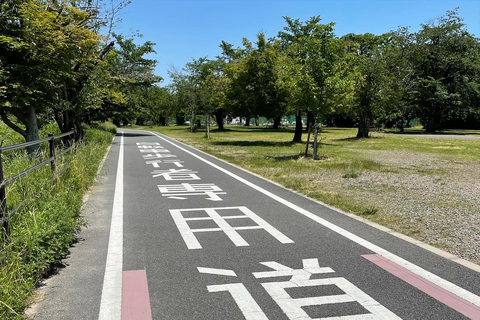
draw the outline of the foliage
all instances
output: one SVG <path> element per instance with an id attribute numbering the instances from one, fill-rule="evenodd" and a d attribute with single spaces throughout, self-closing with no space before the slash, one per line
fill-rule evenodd
<path id="1" fill-rule="evenodd" d="M 83 194 L 93 182 L 100 162 L 112 139 L 112 133 L 107 131 L 87 128 L 83 145 L 77 147 L 76 152 L 64 156 L 57 164 L 60 170 L 65 166 L 66 170 L 58 179 L 57 184 L 39 189 L 50 176 L 49 168 L 28 175 L 17 182 L 8 192 L 8 203 L 10 208 L 18 204 L 25 198 L 25 194 L 38 193 L 33 199 L 29 201 L 10 220 L 11 231 L 10 241 L 0 243 L 1 248 L 0 255 L 0 315 L 0 319 L 22 319 L 23 311 L 27 307 L 28 299 L 34 288 L 38 283 L 68 252 L 69 247 L 75 238 L 75 234 L 83 223 L 79 217 Z M 28 157 L 19 154 L 14 158 L 10 158 L 5 164 L 5 169 L 7 173 L 23 171 L 26 167 L 30 167 L 31 163 Z M 7 135 L 10 130 L 2 126 L 2 136 Z"/>
<path id="2" fill-rule="evenodd" d="M 286 26 L 276 36 L 267 40 L 261 32 L 254 43 L 244 37 L 240 48 L 222 40 L 220 46 L 222 53 L 217 60 L 199 59 L 189 63 L 183 71 L 171 74 L 174 81 L 172 93 L 177 97 L 177 113 L 188 114 L 193 129 L 196 115 L 202 113 L 211 114 L 218 110 L 224 115 L 245 117 L 248 126 L 250 117 L 264 116 L 273 119 L 275 124 L 285 115 L 296 114 L 296 128 L 293 141 L 301 141 L 302 129 L 301 116 L 306 114 L 308 127 L 318 118 L 335 125 L 354 122 L 358 127 L 357 138 L 369 137 L 370 128 L 397 127 L 402 130 L 418 117 L 429 132 L 439 129 L 450 123 L 460 123 L 476 126 L 480 123 L 480 41 L 467 32 L 456 9 L 435 21 L 423 25 L 419 32 L 413 33 L 405 27 L 380 35 L 368 34 L 349 34 L 339 38 L 334 35 L 334 23 L 323 23 L 319 15 L 305 21 L 284 17 Z"/>
<path id="3" fill-rule="evenodd" d="M 415 80 L 413 86 L 414 103 L 417 107 L 417 114 L 428 132 L 433 132 L 442 128 L 444 123 L 449 119 L 455 117 L 465 119 L 468 114 L 474 113 L 479 114 L 480 106 L 480 40 L 469 34 L 456 10 L 449 12 L 444 16 L 427 24 L 422 25 L 422 29 L 416 35 L 416 42 L 415 51 L 413 56 Z"/>
<path id="4" fill-rule="evenodd" d="M 264 34 L 259 33 L 255 48 L 249 43 L 245 43 L 247 47 L 243 50 L 250 52 L 240 61 L 232 61 L 226 68 L 226 73 L 229 80 L 229 86 L 226 95 L 232 108 L 230 109 L 234 114 L 248 116 L 255 115 L 264 116 L 274 120 L 274 128 L 278 128 L 281 118 L 286 112 L 287 104 L 287 100 L 289 96 L 289 81 L 291 77 L 286 67 L 286 57 L 280 52 L 280 43 L 277 41 L 266 41 Z"/>
<path id="5" fill-rule="evenodd" d="M 71 102 L 78 90 L 79 80 L 85 77 L 86 68 L 93 64 L 98 57 L 92 54 L 97 50 L 100 39 L 99 35 L 92 31 L 86 23 L 93 18 L 89 12 L 83 11 L 65 1 L 55 2 L 32 0 L 25 1 L 7 0 L 1 5 L 0 24 L 0 65 L 2 69 L 0 83 L 2 83 L 3 93 L 0 97 L 0 114 L 3 121 L 23 136 L 28 141 L 38 139 L 37 115 L 59 107 L 65 110 L 72 109 Z M 25 128 L 20 127 L 10 120 L 9 115 L 19 121 Z M 64 100 L 71 103 L 59 103 Z M 68 93 L 69 98 L 65 97 Z"/>
<path id="6" fill-rule="evenodd" d="M 156 60 L 149 59 L 144 56 L 155 52 L 153 48 L 154 43 L 147 41 L 140 45 L 135 44 L 133 37 L 126 39 L 121 35 L 113 34 L 116 41 L 116 47 L 109 55 L 105 61 L 108 77 L 104 82 L 107 84 L 102 102 L 102 108 L 91 117 L 95 120 L 111 119 L 116 125 L 125 124 L 135 119 L 140 115 L 144 114 L 145 107 L 149 103 L 148 99 L 152 98 L 151 91 L 154 84 L 162 81 L 162 78 L 155 75 L 154 71 L 156 64 Z"/>
<path id="7" fill-rule="evenodd" d="M 343 37 L 347 46 L 347 50 L 351 53 L 356 53 L 355 68 L 357 73 L 354 88 L 353 100 L 348 112 L 354 116 L 358 121 L 358 129 L 357 138 L 367 138 L 369 135 L 369 129 L 373 122 L 374 118 L 383 116 L 385 111 L 385 103 L 388 98 L 385 94 L 386 80 L 387 75 L 384 52 L 384 48 L 389 45 L 386 35 L 378 36 L 369 33 L 362 35 L 349 34 Z"/>

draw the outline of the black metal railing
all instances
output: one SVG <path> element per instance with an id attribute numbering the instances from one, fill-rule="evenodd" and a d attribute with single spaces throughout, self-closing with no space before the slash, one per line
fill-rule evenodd
<path id="1" fill-rule="evenodd" d="M 58 139 L 73 135 L 75 132 L 74 130 L 58 135 L 49 134 L 47 138 L 10 146 L 4 147 L 0 147 L 0 227 L 2 230 L 2 236 L 4 239 L 9 236 L 9 218 L 13 215 L 22 207 L 29 198 L 24 200 L 16 207 L 10 211 L 7 209 L 6 186 L 16 181 L 22 177 L 50 163 L 52 177 L 44 186 L 55 182 L 58 175 L 60 175 L 63 171 L 63 170 L 57 174 L 55 160 L 72 149 L 73 145 L 73 140 L 71 140 L 70 146 L 66 148 L 59 153 L 55 155 L 55 139 Z M 22 172 L 4 180 L 4 175 L 2 155 L 3 153 L 36 145 L 38 145 L 45 142 L 49 142 L 49 158 L 44 160 Z"/>

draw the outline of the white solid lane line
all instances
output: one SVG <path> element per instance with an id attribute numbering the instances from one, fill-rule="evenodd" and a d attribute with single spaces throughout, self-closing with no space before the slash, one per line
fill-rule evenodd
<path id="1" fill-rule="evenodd" d="M 122 276 L 123 260 L 123 203 L 124 181 L 123 173 L 124 171 L 124 138 L 122 130 L 120 140 L 119 157 L 118 162 L 111 222 L 107 257 L 103 285 L 99 316 L 99 320 L 121 320 L 121 315 Z"/>
<path id="2" fill-rule="evenodd" d="M 270 192 L 211 162 L 188 150 L 172 142 L 158 134 L 150 131 L 150 133 L 198 159 L 248 186 L 281 203 L 295 211 L 358 244 L 373 252 L 378 254 L 402 266 L 415 274 L 464 299 L 477 306 L 480 306 L 480 296 L 479 296 L 456 285 L 396 255 L 330 222 Z"/>

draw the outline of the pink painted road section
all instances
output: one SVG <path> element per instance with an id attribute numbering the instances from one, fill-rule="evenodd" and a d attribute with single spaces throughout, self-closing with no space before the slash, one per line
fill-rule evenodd
<path id="1" fill-rule="evenodd" d="M 146 272 L 145 270 L 136 270 L 132 271 L 123 271 L 122 276 L 122 308 L 121 306 L 122 314 L 122 320 L 152 320 Z"/>
<path id="2" fill-rule="evenodd" d="M 378 254 L 372 254 L 368 255 L 361 255 L 378 266 L 434 298 L 460 313 L 473 320 L 480 320 L 480 308 L 473 304 L 436 285 L 425 279 L 420 277 L 403 267 L 393 262 Z"/>

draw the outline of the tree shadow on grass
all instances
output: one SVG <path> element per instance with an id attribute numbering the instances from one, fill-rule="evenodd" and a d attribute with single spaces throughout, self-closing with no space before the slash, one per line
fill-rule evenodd
<path id="1" fill-rule="evenodd" d="M 334 139 L 331 141 L 359 141 L 365 139 L 370 140 L 381 139 L 384 137 L 375 137 L 371 136 L 367 138 L 348 137 L 348 138 Z"/>
<path id="2" fill-rule="evenodd" d="M 298 144 L 300 143 L 295 142 L 283 142 L 269 141 L 265 141 L 261 140 L 263 141 L 224 141 L 212 142 L 213 145 L 224 146 L 230 146 L 251 147 L 286 147 Z"/>
<path id="3" fill-rule="evenodd" d="M 306 157 L 304 152 L 301 153 L 296 155 L 278 156 L 266 156 L 265 159 L 268 160 L 278 161 L 279 162 L 284 161 L 297 160 L 302 159 L 317 160 L 326 160 L 329 158 L 325 156 L 319 156 L 319 155 L 314 159 L 313 159 L 313 155 L 309 154 Z"/>
<path id="4" fill-rule="evenodd" d="M 296 155 L 278 156 L 266 156 L 265 159 L 268 160 L 278 161 L 279 162 L 283 161 L 298 160 L 304 157 L 304 153 L 303 153 Z"/>
<path id="5" fill-rule="evenodd" d="M 267 128 L 266 126 L 240 126 L 236 127 L 233 127 L 236 129 L 228 129 L 228 126 L 226 130 L 238 132 L 253 132 L 272 133 L 277 133 L 281 132 L 294 133 L 294 127 L 287 127 L 275 129 L 271 128 Z"/>

